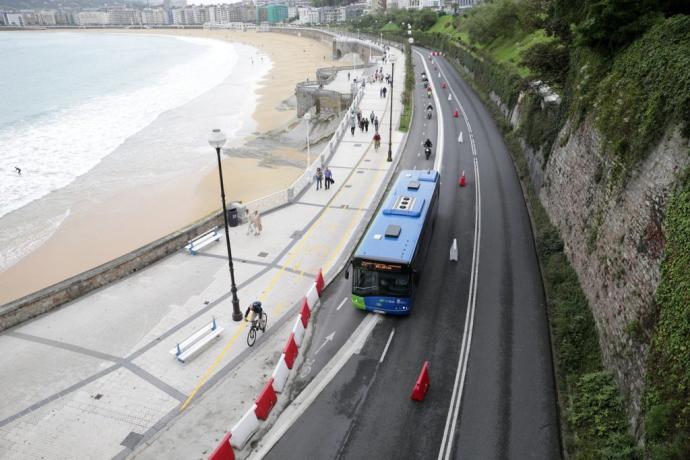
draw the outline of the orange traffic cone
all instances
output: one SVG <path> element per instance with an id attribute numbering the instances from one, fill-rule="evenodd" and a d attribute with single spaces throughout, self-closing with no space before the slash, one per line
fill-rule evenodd
<path id="1" fill-rule="evenodd" d="M 429 386 L 428 361 L 425 361 L 419 376 L 413 389 L 411 396 L 412 399 L 418 401 L 423 401 Z"/>
<path id="2" fill-rule="evenodd" d="M 461 187 L 465 187 L 466 183 L 465 172 L 463 169 L 461 176 L 459 180 L 459 186 Z"/>
<path id="3" fill-rule="evenodd" d="M 456 118 L 460 117 L 459 116 L 459 113 L 457 109 L 453 112 L 453 117 Z"/>

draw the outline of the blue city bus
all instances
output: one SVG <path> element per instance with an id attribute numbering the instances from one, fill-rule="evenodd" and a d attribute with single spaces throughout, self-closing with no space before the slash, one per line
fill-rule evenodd
<path id="1" fill-rule="evenodd" d="M 353 276 L 352 281 L 352 301 L 355 307 L 363 310 L 394 315 L 409 315 L 421 270 L 432 235 L 438 203 L 440 175 L 436 170 L 402 170 L 355 252 L 352 261 Z"/>

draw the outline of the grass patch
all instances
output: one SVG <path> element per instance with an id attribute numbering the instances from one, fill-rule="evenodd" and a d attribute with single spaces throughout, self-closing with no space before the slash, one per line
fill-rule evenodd
<path id="1" fill-rule="evenodd" d="M 460 38 L 460 32 L 456 29 L 455 24 L 456 18 L 449 15 L 445 15 L 440 17 L 437 21 L 427 32 L 438 33 L 450 36 L 451 38 L 458 39 Z"/>
<path id="2" fill-rule="evenodd" d="M 395 23 L 389 22 L 384 25 L 384 26 L 380 28 L 380 32 L 397 32 L 401 30 L 400 26 Z"/>
<path id="3" fill-rule="evenodd" d="M 511 37 L 502 37 L 496 40 L 485 48 L 496 62 L 506 64 L 510 66 L 523 78 L 528 76 L 530 72 L 527 68 L 521 65 L 521 53 L 538 43 L 543 43 L 553 40 L 547 37 L 544 30 L 540 29 L 528 34 L 517 33 Z"/>

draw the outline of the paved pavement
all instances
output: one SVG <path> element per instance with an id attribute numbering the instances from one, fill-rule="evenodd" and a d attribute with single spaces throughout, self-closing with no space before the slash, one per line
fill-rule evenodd
<path id="1" fill-rule="evenodd" d="M 226 250 L 222 240 L 193 257 L 181 251 L 129 277 L 38 318 L 0 334 L 0 388 L 4 389 L 0 405 L 0 457 L 9 459 L 68 458 L 204 458 L 251 404 L 277 362 L 299 302 L 321 267 L 328 280 L 334 277 L 365 226 L 364 215 L 372 208 L 393 164 L 385 161 L 389 116 L 383 116 L 388 100 L 379 98 L 379 84 L 368 85 L 360 106 L 365 115 L 373 110 L 379 115 L 384 146 L 376 153 L 370 141 L 374 131 L 346 133 L 329 164 L 336 182 L 329 191 L 309 188 L 296 202 L 263 215 L 263 232 L 260 236 L 247 235 L 245 226 L 229 228 L 242 310 L 253 300 L 261 300 L 269 317 L 269 329 L 251 350 L 245 345 L 246 323 L 232 323 Z M 190 363 L 178 363 L 167 351 L 213 318 L 225 329 L 220 339 Z M 393 131 L 393 152 L 397 153 L 404 134 Z M 396 67 L 396 82 L 404 81 L 404 65 Z M 395 98 L 394 123 L 399 119 L 399 98 Z"/>

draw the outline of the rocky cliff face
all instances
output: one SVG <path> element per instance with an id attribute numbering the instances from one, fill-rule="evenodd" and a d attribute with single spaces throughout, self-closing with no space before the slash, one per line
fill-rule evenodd
<path id="1" fill-rule="evenodd" d="M 660 268 L 664 245 L 663 219 L 667 200 L 680 173 L 690 165 L 689 144 L 677 129 L 671 129 L 634 172 L 623 174 L 614 158 L 606 154 L 600 133 L 588 120 L 575 127 L 570 121 L 561 130 L 551 152 L 534 151 L 522 142 L 524 153 L 528 161 L 531 180 L 552 222 L 558 227 L 565 245 L 565 251 L 577 273 L 583 290 L 589 301 L 599 332 L 599 340 L 606 367 L 614 371 L 620 386 L 626 395 L 632 425 L 639 435 L 641 403 L 650 330 L 656 317 L 655 294 L 660 278 Z M 507 115 L 503 104 L 491 97 L 514 127 L 518 128 L 526 111 L 520 106 L 524 99 L 521 95 L 516 106 Z"/>
<path id="2" fill-rule="evenodd" d="M 601 136 L 590 123 L 585 122 L 575 129 L 568 123 L 562 130 L 546 165 L 537 175 L 543 175 L 539 196 L 552 221 L 559 229 L 565 244 L 565 251 L 578 274 L 582 288 L 588 299 L 598 327 L 600 344 L 606 366 L 615 372 L 619 384 L 629 398 L 628 404 L 633 426 L 638 431 L 647 352 L 648 333 L 656 315 L 655 294 L 660 277 L 660 266 L 664 245 L 663 219 L 666 201 L 679 173 L 690 164 L 687 139 L 683 139 L 677 130 L 670 131 L 637 170 L 624 177 L 614 178 L 618 166 L 612 158 L 604 154 Z M 531 162 L 533 169 L 538 163 Z"/>

